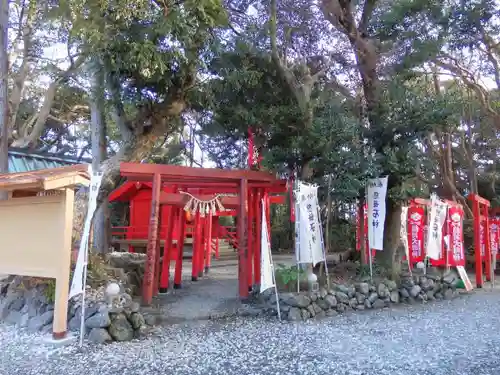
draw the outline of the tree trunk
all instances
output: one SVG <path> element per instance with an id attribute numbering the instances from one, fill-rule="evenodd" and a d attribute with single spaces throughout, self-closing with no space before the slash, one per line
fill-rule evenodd
<path id="1" fill-rule="evenodd" d="M 102 162 L 107 159 L 106 125 L 103 106 L 105 101 L 104 90 L 104 76 L 103 67 L 100 59 L 95 58 L 92 63 L 90 72 L 93 78 L 92 87 L 90 109 L 91 107 L 91 124 L 92 130 L 91 134 L 92 154 L 92 165 L 94 171 L 99 170 Z M 111 235 L 109 202 L 107 196 L 100 205 L 97 210 L 94 217 L 93 244 L 92 248 L 95 253 L 105 253 L 109 251 L 110 245 L 110 233 Z"/>
<path id="2" fill-rule="evenodd" d="M 386 214 L 384 232 L 384 250 L 376 253 L 377 261 L 389 272 L 389 276 L 394 280 L 398 279 L 401 269 L 401 254 L 400 250 L 401 244 L 400 232 L 401 224 L 401 213 L 402 209 L 400 204 L 389 198 L 387 199 Z"/>
<path id="3" fill-rule="evenodd" d="M 8 32 L 9 10 L 9 4 L 8 0 L 1 0 L 0 17 L 0 99 L 0 173 L 8 173 L 8 140 L 9 128 L 8 123 L 9 119 L 8 112 L 9 105 L 8 100 Z M 0 190 L 0 200 L 7 199 L 8 193 Z"/>

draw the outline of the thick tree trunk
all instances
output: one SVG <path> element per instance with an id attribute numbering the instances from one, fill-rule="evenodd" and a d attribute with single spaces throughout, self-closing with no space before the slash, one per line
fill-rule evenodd
<path id="1" fill-rule="evenodd" d="M 384 250 L 377 253 L 377 261 L 388 271 L 389 275 L 392 279 L 398 279 L 401 269 L 401 250 L 400 252 L 401 244 L 400 232 L 401 224 L 401 205 L 389 198 L 387 200 L 385 225 L 384 232 Z"/>
<path id="2" fill-rule="evenodd" d="M 92 141 L 92 164 L 93 170 L 98 170 L 102 162 L 107 159 L 106 123 L 104 113 L 104 73 L 102 63 L 97 57 L 93 62 L 90 71 L 93 77 L 91 97 L 91 123 L 92 131 L 91 135 Z M 93 252 L 100 253 L 105 253 L 109 251 L 110 245 L 110 236 L 111 235 L 109 202 L 106 197 L 97 210 L 94 217 L 93 232 L 93 240 L 92 244 Z"/>
<path id="3" fill-rule="evenodd" d="M 9 122 L 8 110 L 9 106 L 8 101 L 8 32 L 9 7 L 9 3 L 8 0 L 1 0 L 0 7 L 0 173 L 8 173 L 8 137 L 9 131 L 8 120 Z M 0 200 L 7 199 L 8 195 L 7 192 L 0 191 Z"/>

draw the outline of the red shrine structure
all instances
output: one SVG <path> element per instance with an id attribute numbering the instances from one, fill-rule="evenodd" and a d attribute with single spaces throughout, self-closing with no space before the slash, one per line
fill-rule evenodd
<path id="1" fill-rule="evenodd" d="M 120 167 L 121 176 L 126 177 L 128 181 L 112 193 L 109 200 L 130 201 L 130 226 L 125 229 L 127 239 L 140 239 L 147 238 L 147 259 L 142 292 L 143 304 L 151 304 L 153 296 L 166 290 L 169 285 L 171 260 L 175 261 L 174 288 L 180 288 L 182 279 L 183 244 L 189 230 L 193 240 L 192 268 L 191 273 L 193 281 L 197 281 L 210 268 L 213 251 L 212 240 L 220 235 L 218 217 L 224 215 L 237 216 L 237 236 L 239 295 L 242 299 L 248 298 L 250 287 L 260 283 L 260 268 L 262 201 L 264 199 L 269 229 L 270 227 L 270 204 L 275 203 L 283 203 L 287 189 L 287 181 L 278 179 L 270 173 L 252 170 L 226 170 L 211 168 L 199 168 L 169 165 L 130 163 L 122 163 Z M 160 264 L 160 242 L 163 242 L 163 260 Z M 249 162 L 255 155 L 251 152 Z M 132 244 L 128 251 L 134 251 Z"/>

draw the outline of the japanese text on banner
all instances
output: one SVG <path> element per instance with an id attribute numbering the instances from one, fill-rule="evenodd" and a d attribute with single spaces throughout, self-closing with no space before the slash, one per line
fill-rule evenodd
<path id="1" fill-rule="evenodd" d="M 368 240 L 370 249 L 383 250 L 384 229 L 386 212 L 386 202 L 387 184 L 388 176 L 380 178 L 372 179 L 368 180 L 367 196 L 368 210 Z"/>

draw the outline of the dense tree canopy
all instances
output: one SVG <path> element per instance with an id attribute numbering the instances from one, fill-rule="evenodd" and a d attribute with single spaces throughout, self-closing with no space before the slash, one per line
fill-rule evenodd
<path id="1" fill-rule="evenodd" d="M 419 0 L 318 0 L 212 0 L 156 1 L 71 0 L 42 2 L 31 0 L 18 0 L 10 3 L 8 100 L 9 116 L 5 121 L 9 145 L 83 156 L 91 155 L 106 173 L 101 200 L 119 183 L 117 168 L 119 161 L 193 162 L 195 147 L 221 168 L 246 167 L 247 138 L 250 127 L 263 157 L 263 167 L 286 176 L 296 173 L 299 177 L 320 184 L 322 206 L 331 231 L 353 218 L 355 204 L 364 197 L 365 179 L 386 174 L 390 176 L 386 241 L 386 264 L 394 263 L 399 239 L 399 209 L 407 198 L 437 192 L 442 196 L 465 203 L 468 192 L 477 192 L 498 204 L 498 167 L 500 120 L 500 8 L 495 0 L 447 1 Z"/>

